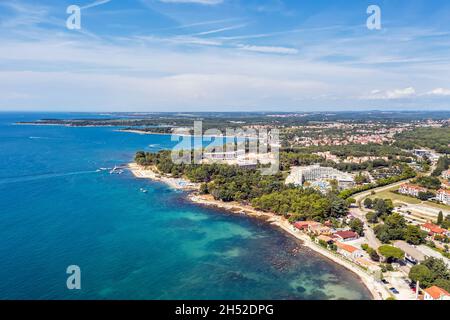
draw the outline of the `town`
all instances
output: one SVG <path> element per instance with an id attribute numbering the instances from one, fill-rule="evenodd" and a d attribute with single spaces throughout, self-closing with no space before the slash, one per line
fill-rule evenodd
<path id="1" fill-rule="evenodd" d="M 232 150 L 228 141 L 203 148 L 199 163 L 173 163 L 171 149 L 152 152 L 140 151 L 136 153 L 133 171 L 137 177 L 146 177 L 163 181 L 177 188 L 189 190 L 195 202 L 229 208 L 234 212 L 267 216 L 269 220 L 303 242 L 307 246 L 358 274 L 376 299 L 421 300 L 450 300 L 450 203 L 450 114 L 446 114 L 371 113 L 328 114 L 206 114 L 186 116 L 161 114 L 144 116 L 138 114 L 116 119 L 42 120 L 35 123 L 70 126 L 121 126 L 120 132 L 135 134 L 167 134 L 190 139 L 194 132 L 193 122 L 202 120 L 202 133 L 211 141 L 221 136 L 210 136 L 207 132 L 225 132 L 229 126 L 241 134 L 232 139 Z M 270 145 L 266 153 L 251 151 L 250 144 L 259 129 L 268 132 L 275 129 L 280 131 L 280 141 Z M 260 170 L 275 161 L 279 170 L 270 175 L 262 175 Z"/>
<path id="2" fill-rule="evenodd" d="M 450 138 L 449 119 L 439 120 L 409 121 L 398 123 L 375 122 L 351 124 L 342 121 L 308 124 L 301 126 L 284 126 L 281 131 L 282 146 L 279 157 L 281 171 L 271 183 L 283 183 L 270 191 L 245 195 L 239 187 L 235 191 L 229 188 L 236 182 L 247 183 L 236 178 L 216 177 L 214 166 L 225 166 L 239 168 L 237 172 L 226 175 L 245 175 L 275 158 L 273 153 L 263 154 L 247 153 L 243 150 L 230 151 L 216 150 L 203 154 L 202 164 L 193 172 L 184 168 L 163 168 L 163 159 L 147 155 L 137 155 L 138 163 L 141 156 L 151 163 L 157 164 L 159 171 L 186 178 L 192 182 L 199 183 L 200 193 L 212 195 L 214 199 L 227 202 L 250 203 L 253 208 L 285 217 L 291 223 L 290 231 L 319 252 L 358 272 L 379 299 L 422 300 L 450 300 L 450 229 L 450 169 Z M 305 203 L 310 200 L 313 207 L 321 199 L 329 199 L 331 208 L 325 206 L 317 211 Z M 271 124 L 253 124 L 243 129 L 270 129 L 276 127 Z M 283 120 L 293 118 L 282 116 Z"/>

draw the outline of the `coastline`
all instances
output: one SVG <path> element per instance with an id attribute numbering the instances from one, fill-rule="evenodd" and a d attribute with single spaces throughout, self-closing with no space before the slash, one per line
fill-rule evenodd
<path id="1" fill-rule="evenodd" d="M 252 139 L 257 139 L 257 137 L 255 136 L 235 135 L 236 136 L 218 135 L 197 135 L 182 133 L 163 133 L 157 132 L 145 131 L 130 129 L 118 129 L 113 131 L 117 132 L 121 132 L 130 133 L 141 135 L 165 135 L 185 137 L 189 137 L 208 138 L 220 138 L 224 139 L 228 138 L 233 139 L 233 138 Z"/>
<path id="2" fill-rule="evenodd" d="M 383 286 L 374 280 L 373 277 L 349 261 L 343 259 L 326 249 L 321 247 L 315 243 L 305 234 L 298 230 L 284 217 L 268 212 L 258 210 L 248 205 L 244 205 L 237 202 L 230 202 L 228 203 L 216 200 L 210 195 L 201 195 L 194 192 L 199 190 L 199 184 L 191 183 L 183 179 L 168 177 L 158 174 L 154 168 L 144 168 L 134 163 L 130 163 L 128 167 L 134 176 L 141 179 L 149 179 L 162 182 L 177 190 L 190 191 L 187 196 L 188 200 L 199 205 L 213 207 L 225 210 L 234 214 L 240 214 L 255 218 L 263 219 L 268 223 L 281 229 L 297 239 L 302 241 L 302 245 L 332 261 L 344 267 L 358 276 L 358 277 L 372 295 L 373 300 L 383 300 L 390 296 Z"/>
<path id="3" fill-rule="evenodd" d="M 199 190 L 200 184 L 192 183 L 183 179 L 164 176 L 156 172 L 155 168 L 147 167 L 141 167 L 135 163 L 131 163 L 127 165 L 129 169 L 136 178 L 143 179 L 150 179 L 155 181 L 159 181 L 165 183 L 171 187 L 178 190 L 191 191 L 195 191 Z"/>
<path id="4" fill-rule="evenodd" d="M 122 129 L 118 129 L 113 131 L 118 132 L 132 133 L 142 135 L 172 135 L 172 133 L 157 132 L 145 131 L 129 129 L 130 130 Z"/>

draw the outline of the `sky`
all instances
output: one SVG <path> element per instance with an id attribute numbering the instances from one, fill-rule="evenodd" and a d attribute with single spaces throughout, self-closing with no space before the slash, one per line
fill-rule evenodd
<path id="1" fill-rule="evenodd" d="M 0 0 L 0 111 L 174 111 L 273 111 L 288 112 L 354 110 L 450 110 L 450 1 L 444 0 L 258 0 Z M 81 7 L 80 29 L 67 29 L 68 9 L 72 4 Z M 368 29 L 366 21 L 372 14 L 367 12 L 369 5 L 377 5 L 381 11 L 381 29 Z"/>

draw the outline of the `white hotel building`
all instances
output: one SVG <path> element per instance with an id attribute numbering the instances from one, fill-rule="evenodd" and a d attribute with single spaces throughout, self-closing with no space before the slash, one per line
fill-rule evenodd
<path id="1" fill-rule="evenodd" d="M 354 181 L 353 177 L 349 174 L 340 171 L 334 168 L 330 167 L 322 167 L 319 165 L 310 165 L 312 166 L 294 167 L 291 168 L 291 173 L 286 180 L 286 184 L 302 185 L 306 182 L 312 182 L 322 180 L 336 180 L 341 188 L 348 188 L 354 186 Z"/>

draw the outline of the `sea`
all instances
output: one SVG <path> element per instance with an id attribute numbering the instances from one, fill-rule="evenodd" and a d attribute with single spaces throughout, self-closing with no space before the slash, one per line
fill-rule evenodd
<path id="1" fill-rule="evenodd" d="M 54 118 L 69 119 L 109 117 L 112 115 L 72 113 L 24 113 L 0 112 L 0 299 L 114 299 L 296 299 L 300 300 L 345 299 L 358 300 L 371 298 L 370 293 L 355 274 L 312 251 L 291 236 L 263 221 L 193 204 L 188 201 L 184 192 L 175 190 L 159 182 L 137 179 L 127 170 L 120 174 L 111 174 L 105 169 L 131 162 L 137 150 L 156 151 L 173 147 L 178 143 L 166 135 L 141 135 L 117 131 L 115 127 L 81 127 L 19 125 L 15 122 Z M 80 271 L 80 289 L 69 289 L 67 267 L 77 265 Z"/>

